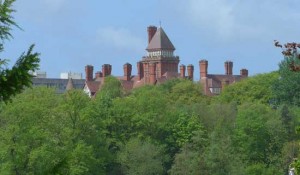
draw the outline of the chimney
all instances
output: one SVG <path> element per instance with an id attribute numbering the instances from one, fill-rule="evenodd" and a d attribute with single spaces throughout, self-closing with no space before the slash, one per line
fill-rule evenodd
<path id="1" fill-rule="evenodd" d="M 112 67 L 110 64 L 106 64 L 102 65 L 102 71 L 103 77 L 105 77 L 111 75 Z"/>
<path id="2" fill-rule="evenodd" d="M 206 77 L 207 77 L 208 70 L 207 72 L 208 66 L 208 61 L 204 59 L 205 60 L 201 60 L 199 61 L 200 73 L 200 79 Z"/>
<path id="3" fill-rule="evenodd" d="M 156 80 L 156 63 L 149 63 L 149 72 L 150 82 L 148 83 L 152 84 L 155 84 Z"/>
<path id="4" fill-rule="evenodd" d="M 93 66 L 92 65 L 89 65 L 85 66 L 86 80 L 87 81 L 92 81 L 93 79 Z"/>
<path id="5" fill-rule="evenodd" d="M 241 69 L 240 71 L 240 75 L 246 77 L 248 77 L 248 70 L 246 69 Z"/>
<path id="6" fill-rule="evenodd" d="M 103 77 L 106 77 L 108 75 L 107 64 L 103 64 L 105 65 L 102 65 L 102 71 Z"/>
<path id="7" fill-rule="evenodd" d="M 124 73 L 124 78 L 126 81 L 130 81 L 131 77 L 132 65 L 128 63 L 126 63 L 126 65 L 125 63 L 123 67 Z"/>
<path id="8" fill-rule="evenodd" d="M 148 26 L 147 30 L 148 34 L 148 44 L 149 44 L 155 34 L 157 30 L 157 27 L 155 26 Z"/>
<path id="9" fill-rule="evenodd" d="M 112 71 L 112 65 L 108 64 L 108 76 L 110 76 Z"/>
<path id="10" fill-rule="evenodd" d="M 233 63 L 232 61 L 227 61 L 224 63 L 225 69 L 225 75 L 232 75 Z"/>
<path id="11" fill-rule="evenodd" d="M 187 67 L 188 78 L 191 80 L 193 80 L 194 66 L 191 64 L 190 63 Z"/>
<path id="12" fill-rule="evenodd" d="M 181 66 L 180 64 L 180 76 L 181 78 L 185 78 L 185 76 L 186 66 L 182 64 Z"/>
<path id="13" fill-rule="evenodd" d="M 137 62 L 138 78 L 138 80 L 141 80 L 142 79 L 144 75 L 143 74 L 143 63 L 141 62 Z"/>
<path id="14" fill-rule="evenodd" d="M 102 73 L 103 72 L 99 71 L 95 73 L 95 78 L 98 78 L 103 77 Z"/>

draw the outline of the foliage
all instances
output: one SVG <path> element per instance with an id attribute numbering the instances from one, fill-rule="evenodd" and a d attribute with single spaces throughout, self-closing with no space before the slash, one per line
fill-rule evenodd
<path id="1" fill-rule="evenodd" d="M 237 150 L 242 156 L 243 161 L 247 164 L 248 168 L 251 165 L 258 164 L 262 165 L 266 168 L 272 166 L 279 166 L 281 160 L 280 157 L 280 153 L 283 147 L 283 145 L 287 140 L 287 136 L 283 125 L 281 121 L 280 116 L 277 111 L 275 111 L 268 106 L 261 104 L 245 104 L 239 108 L 235 130 L 234 139 Z"/>
<path id="2" fill-rule="evenodd" d="M 0 59 L 0 89 L 1 87 L 0 96 L 0 101 L 6 101 L 10 99 L 10 97 L 15 95 L 23 91 L 25 87 L 31 87 L 31 80 L 32 76 L 28 71 L 34 71 L 38 69 L 39 65 L 39 61 L 40 61 L 38 53 L 33 53 L 33 49 L 34 45 L 31 45 L 27 52 L 22 54 L 18 59 L 14 66 L 10 69 L 6 67 L 8 60 L 6 59 Z M 4 51 L 4 41 L 9 39 L 13 37 L 10 32 L 13 26 L 18 27 L 18 26 L 14 21 L 12 14 L 15 11 L 11 8 L 15 0 L 5 0 L 2 2 L 1 0 L 0 9 L 0 52 Z"/>
<path id="3" fill-rule="evenodd" d="M 252 98 L 240 95 L 235 98 L 240 100 L 237 104 L 235 100 L 228 102 L 203 96 L 199 91 L 200 86 L 189 81 L 175 79 L 157 86 L 145 86 L 134 90 L 129 94 L 124 95 L 122 87 L 118 80 L 113 77 L 107 77 L 105 85 L 94 99 L 90 99 L 81 91 L 72 90 L 62 94 L 55 94 L 54 89 L 40 88 L 29 89 L 13 98 L 11 103 L 1 103 L 0 108 L 0 174 L 166 174 L 210 174 L 214 175 L 237 174 L 282 174 L 287 171 L 289 165 L 299 153 L 298 136 L 294 133 L 299 122 L 300 108 L 296 106 L 284 105 L 273 108 L 265 101 L 269 95 Z M 274 77 L 276 73 L 270 73 L 258 78 Z M 251 82 L 244 86 L 236 84 L 234 88 L 241 87 L 251 87 Z M 261 91 L 268 92 L 265 84 Z M 294 161 L 295 168 L 299 163 Z M 258 80 L 248 80 L 254 82 Z"/>
<path id="4" fill-rule="evenodd" d="M 123 89 L 122 89 L 120 81 L 116 78 L 112 76 L 107 76 L 109 77 L 105 77 L 104 83 L 99 94 L 96 94 L 103 98 L 104 96 L 111 98 L 121 97 L 123 93 Z"/>
<path id="5" fill-rule="evenodd" d="M 158 174 L 163 174 L 164 170 L 163 163 L 164 158 L 163 149 L 153 144 L 148 140 L 146 141 L 142 141 L 138 139 L 134 138 L 134 139 L 129 140 L 119 153 L 119 158 L 118 158 L 124 172 L 124 174 L 136 175 L 143 174 L 147 175 Z M 143 162 L 143 164 L 140 163 Z"/>
<path id="6" fill-rule="evenodd" d="M 28 89 L 21 95 L 13 99 L 12 103 L 8 104 L 4 107 L 4 111 L 0 114 L 1 118 L 0 136 L 1 140 L 0 164 L 1 164 L 0 174 L 94 174 L 96 173 L 103 174 L 106 160 L 105 145 L 104 141 L 98 140 L 97 137 L 102 137 L 91 127 L 92 121 L 82 114 L 89 102 L 87 96 L 82 92 L 70 92 L 63 97 L 56 95 L 54 90 L 50 90 L 46 88 L 37 88 L 33 90 Z M 99 141 L 96 143 L 91 141 Z"/>
<path id="7" fill-rule="evenodd" d="M 299 63 L 299 59 L 294 56 L 289 56 L 291 57 L 285 57 L 285 58 L 279 65 L 279 72 L 280 78 L 275 81 L 272 87 L 275 97 L 277 104 L 282 104 L 295 105 L 300 106 L 300 96 L 298 92 L 300 91 L 300 85 L 299 87 L 300 79 L 300 72 L 295 72 L 290 70 L 289 66 L 292 61 Z"/>
<path id="8" fill-rule="evenodd" d="M 272 103 L 273 97 L 273 93 L 271 88 L 274 83 L 279 77 L 277 72 L 270 72 L 272 73 L 259 74 L 252 77 L 250 77 L 239 82 L 226 87 L 219 97 L 217 97 L 217 99 L 223 102 L 227 103 L 231 102 L 235 102 L 238 104 L 240 104 L 248 102 L 257 102 L 267 104 Z"/>

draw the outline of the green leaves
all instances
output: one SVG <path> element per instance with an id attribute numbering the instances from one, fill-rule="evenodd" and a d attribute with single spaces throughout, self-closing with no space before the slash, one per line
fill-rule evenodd
<path id="1" fill-rule="evenodd" d="M 39 54 L 37 53 L 32 53 L 32 51 L 34 47 L 34 45 L 32 45 L 29 49 L 26 54 L 24 53 L 22 54 L 16 63 L 12 68 L 13 69 L 5 69 L 1 71 L 0 72 L 0 77 L 4 77 L 5 78 L 0 78 L 0 85 L 1 89 L 0 94 L 0 100 L 6 101 L 10 99 L 10 97 L 15 95 L 23 91 L 25 87 L 30 87 L 31 83 L 32 75 L 30 75 L 29 71 L 35 71 L 39 66 L 38 64 L 40 60 L 39 58 Z"/>
<path id="2" fill-rule="evenodd" d="M 121 150 L 118 156 L 118 160 L 120 163 L 122 167 L 124 174 L 133 175 L 138 175 L 142 174 L 146 175 L 159 174 L 163 174 L 164 172 L 163 162 L 164 158 L 163 149 L 160 147 L 152 143 L 148 140 L 144 141 L 142 141 L 138 139 L 130 139 L 126 144 Z M 143 162 L 142 164 L 140 163 Z"/>
<path id="3" fill-rule="evenodd" d="M 96 127 L 92 127 L 94 121 L 92 117 L 87 117 L 87 113 L 86 109 L 90 102 L 89 98 L 81 91 L 69 91 L 63 96 L 55 94 L 55 89 L 39 88 L 28 89 L 23 93 L 14 98 L 12 102 L 4 106 L 4 110 L 0 114 L 1 123 L 0 132 L 0 151 L 0 165 L 8 165 L 0 173 L 9 172 L 10 175 L 13 171 L 23 174 L 104 174 L 105 170 L 105 166 L 109 160 L 109 156 L 105 141 L 102 134 L 97 132 Z"/>
<path id="4" fill-rule="evenodd" d="M 287 143 L 295 143 L 297 138 L 293 133 L 299 121 L 300 108 L 293 106 L 281 107 L 274 109 L 266 101 L 270 94 L 260 96 L 261 92 L 269 92 L 268 85 L 272 83 L 273 73 L 255 77 L 241 87 L 241 89 L 250 89 L 251 93 L 239 94 L 231 100 L 225 96 L 216 97 L 229 99 L 230 103 L 224 103 L 223 99 L 212 100 L 202 95 L 198 85 L 189 81 L 173 79 L 165 84 L 154 86 L 146 86 L 136 89 L 129 94 L 124 94 L 120 82 L 113 77 L 107 77 L 107 82 L 95 99 L 91 99 L 81 91 L 71 90 L 62 95 L 55 94 L 53 89 L 41 88 L 27 89 L 12 99 L 11 103 L 0 103 L 0 174 L 121 174 L 211 174 L 215 175 L 226 174 L 283 174 L 293 156 L 297 156 L 298 150 L 291 151 L 292 145 Z M 267 78 L 271 79 L 259 91 L 251 90 L 251 83 L 257 90 L 259 81 Z M 228 91 L 227 95 L 233 93 L 232 89 Z M 240 87 L 237 82 L 234 88 Z M 253 99 L 250 94 L 254 95 Z"/>
<path id="5" fill-rule="evenodd" d="M 19 58 L 15 64 L 11 69 L 6 68 L 7 59 L 1 60 L 0 58 L 0 101 L 7 101 L 13 96 L 23 91 L 25 87 L 31 87 L 31 81 L 32 77 L 28 71 L 36 71 L 39 67 L 39 63 L 40 61 L 38 53 L 33 53 L 34 45 L 31 45 L 26 53 L 23 53 Z M 12 14 L 15 11 L 11 8 L 15 0 L 4 0 L 0 5 L 0 52 L 4 51 L 4 42 L 12 37 L 11 33 L 12 27 L 21 28 L 14 22 Z"/>
<path id="6" fill-rule="evenodd" d="M 2 2 L 1 0 L 0 9 L 0 40 L 2 41 L 0 44 L 0 52 L 2 52 L 4 48 L 3 44 L 5 40 L 7 40 L 13 37 L 10 32 L 11 31 L 13 26 L 20 28 L 14 21 L 13 19 L 12 13 L 16 11 L 11 8 L 13 3 L 16 1 L 14 0 L 5 0 Z"/>
<path id="7" fill-rule="evenodd" d="M 234 139 L 237 146 L 237 150 L 244 155 L 243 158 L 245 160 L 250 164 L 255 163 L 262 163 L 266 165 L 266 166 L 279 164 L 280 162 L 279 155 L 280 157 L 280 151 L 283 147 L 283 143 L 287 141 L 286 133 L 281 121 L 280 116 L 278 113 L 267 106 L 259 104 L 252 104 L 248 105 L 244 105 L 239 108 L 238 116 L 236 126 Z"/>
<path id="8" fill-rule="evenodd" d="M 233 84 L 225 88 L 225 90 L 216 99 L 226 103 L 233 102 L 237 102 L 235 103 L 240 104 L 250 102 L 257 102 L 265 104 L 269 104 L 271 100 L 273 100 L 274 96 L 273 94 L 272 87 L 274 83 L 279 77 L 278 73 L 276 72 L 270 72 L 272 73 L 259 74 L 252 77 L 245 79 L 240 82 Z"/>

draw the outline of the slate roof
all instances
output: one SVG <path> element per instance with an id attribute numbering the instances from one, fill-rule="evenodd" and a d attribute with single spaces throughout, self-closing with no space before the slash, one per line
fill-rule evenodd
<path id="1" fill-rule="evenodd" d="M 91 93 L 91 94 L 95 94 L 100 88 L 101 84 L 101 81 L 86 81 L 85 85 L 86 83 L 86 85 L 89 89 Z"/>
<path id="2" fill-rule="evenodd" d="M 32 78 L 32 84 L 34 87 L 39 86 L 43 86 L 56 88 L 57 93 L 64 93 L 66 91 L 67 85 L 69 80 L 67 79 L 49 78 Z M 85 79 L 72 79 L 73 88 L 76 89 L 82 89 L 84 87 L 85 83 Z"/>
<path id="3" fill-rule="evenodd" d="M 164 50 L 170 50 L 174 51 L 175 49 L 175 48 L 170 40 L 162 28 L 160 26 L 153 37 L 150 42 L 147 48 L 146 49 L 147 51 Z"/>
<path id="4" fill-rule="evenodd" d="M 207 75 L 208 81 L 208 87 L 216 87 L 221 88 L 222 84 L 221 86 L 222 81 L 226 81 L 225 80 L 229 81 L 229 84 L 233 84 L 232 83 L 240 81 L 240 80 L 244 78 L 243 77 L 239 75 L 221 75 L 213 74 L 209 74 Z"/>

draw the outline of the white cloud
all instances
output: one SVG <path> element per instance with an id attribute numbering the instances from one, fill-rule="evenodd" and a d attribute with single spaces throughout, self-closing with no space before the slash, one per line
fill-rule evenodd
<path id="1" fill-rule="evenodd" d="M 105 27 L 106 28 L 102 28 L 98 29 L 97 34 L 97 42 L 107 46 L 111 46 L 116 48 L 119 49 L 129 50 L 136 51 L 140 52 L 140 50 L 143 50 L 145 46 L 145 42 L 140 38 L 136 36 L 131 32 L 127 29 L 123 28 Z"/>

